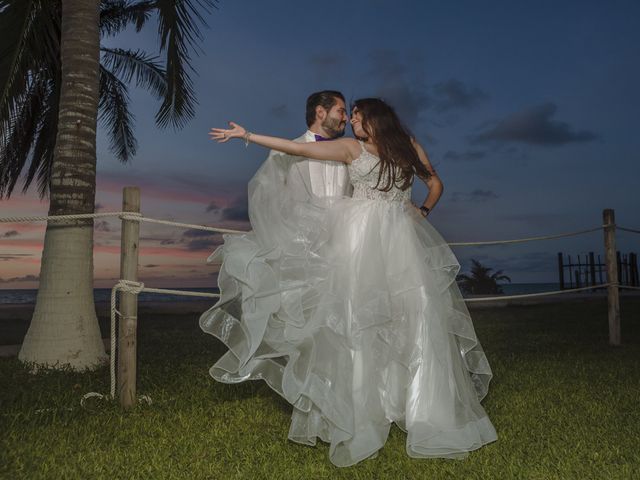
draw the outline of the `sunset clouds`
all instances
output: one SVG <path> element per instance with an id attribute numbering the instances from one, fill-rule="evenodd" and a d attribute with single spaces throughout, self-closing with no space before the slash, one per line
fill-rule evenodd
<path id="1" fill-rule="evenodd" d="M 449 2 L 346 2 L 326 0 L 321 8 L 331 16 L 310 13 L 319 6 L 311 2 L 222 2 L 211 29 L 204 33 L 203 54 L 192 60 L 198 72 L 194 85 L 199 105 L 194 119 L 182 130 L 158 129 L 153 121 L 157 103 L 145 92 L 131 89 L 131 106 L 136 118 L 137 154 L 125 165 L 112 156 L 104 130 L 98 132 L 97 211 L 120 211 L 123 186 L 139 186 L 142 212 L 148 217 L 248 231 L 247 184 L 267 156 L 267 150 L 235 141 L 218 146 L 207 137 L 208 129 L 235 121 L 254 132 L 296 138 L 306 131 L 304 104 L 309 93 L 324 89 L 342 90 L 349 103 L 360 97 L 381 96 L 391 103 L 427 152 L 444 185 L 444 194 L 428 218 L 448 242 L 463 242 L 527 237 L 581 230 L 601 225 L 603 208 L 614 208 L 619 225 L 640 229 L 637 186 L 640 171 L 637 108 L 640 103 L 640 64 L 638 60 L 640 2 L 576 2 Z M 205 263 L 207 257 L 222 241 L 218 234 L 143 223 L 141 227 L 140 274 L 149 285 L 215 285 L 216 268 Z M 464 272 L 472 258 L 485 259 L 492 268 L 504 270 L 516 282 L 557 280 L 555 260 L 559 251 L 574 253 L 602 250 L 602 234 L 509 246 L 454 249 Z M 0 288 L 36 287 L 45 223 L 0 223 Z M 120 219 L 106 218 L 95 221 L 95 284 L 110 287 L 119 276 Z M 22 195 L 18 184 L 12 198 L 0 200 L 0 215 L 45 215 L 49 204 L 31 193 Z M 109 38 L 109 46 L 154 50 L 158 44 L 155 30 Z M 616 238 L 620 252 L 639 251 L 638 235 L 619 231 Z M 419 180 L 413 187 L 413 201 L 423 202 L 428 192 Z M 311 32 L 319 32 L 323 42 L 311 42 Z"/>
<path id="2" fill-rule="evenodd" d="M 179 177 L 159 176 L 150 180 L 145 175 L 104 172 L 98 176 L 97 202 L 101 212 L 119 211 L 123 185 L 135 185 L 140 187 L 143 214 L 155 218 L 243 230 L 250 230 L 246 212 L 246 201 L 242 197 L 242 189 L 238 192 L 227 186 L 215 192 L 206 183 Z M 214 286 L 217 267 L 206 265 L 206 258 L 222 242 L 221 235 L 199 230 L 188 230 L 142 222 L 139 258 L 141 280 L 166 287 L 179 285 L 200 286 Z M 0 224 L 0 288 L 37 288 L 45 228 L 45 222 Z M 119 277 L 120 233 L 121 219 L 108 217 L 94 221 L 94 257 L 96 286 L 111 287 Z M 25 196 L 17 195 L 10 200 L 0 204 L 4 207 L 11 206 L 12 216 L 46 215 L 45 204 L 29 194 Z M 215 203 L 216 209 L 210 208 Z"/>

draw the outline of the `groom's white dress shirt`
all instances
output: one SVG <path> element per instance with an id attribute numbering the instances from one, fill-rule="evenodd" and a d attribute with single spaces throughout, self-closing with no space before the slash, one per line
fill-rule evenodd
<path id="1" fill-rule="evenodd" d="M 317 197 L 333 197 L 350 196 L 352 189 L 349 179 L 348 169 L 346 164 L 341 162 L 318 160 L 306 158 L 301 158 L 293 163 L 287 175 L 287 184 L 291 186 L 295 186 L 297 191 L 303 187 L 308 194 Z M 303 135 L 295 139 L 296 142 L 315 142 L 315 134 L 308 130 Z"/>

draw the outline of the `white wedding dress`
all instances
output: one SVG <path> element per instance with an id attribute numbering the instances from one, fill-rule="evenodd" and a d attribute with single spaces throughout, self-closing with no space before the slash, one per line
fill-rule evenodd
<path id="1" fill-rule="evenodd" d="M 225 242 L 209 259 L 223 262 L 219 275 L 220 301 L 200 317 L 201 328 L 224 342 L 229 349 L 209 371 L 219 382 L 232 383 L 262 379 L 293 406 L 289 440 L 314 446 L 318 438 L 330 444 L 329 458 L 336 466 L 349 466 L 374 455 L 385 444 L 392 422 L 407 432 L 406 449 L 408 456 L 458 458 L 498 438 L 480 402 L 487 393 L 492 373 L 455 280 L 460 267 L 450 248 L 432 226 L 410 205 L 410 190 L 393 189 L 387 193 L 376 189 L 379 159 L 363 148 L 361 155 L 348 166 L 354 197 L 315 198 L 311 201 L 300 201 L 284 187 L 290 165 L 266 163 L 249 185 L 252 233 L 224 236 Z"/>

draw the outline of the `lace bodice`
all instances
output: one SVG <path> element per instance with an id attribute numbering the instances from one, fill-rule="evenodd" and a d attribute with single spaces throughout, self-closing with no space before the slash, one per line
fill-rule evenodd
<path id="1" fill-rule="evenodd" d="M 394 185 L 387 193 L 376 188 L 378 181 L 380 159 L 366 150 L 362 141 L 360 143 L 362 150 L 360 156 L 352 161 L 348 166 L 349 174 L 351 182 L 354 188 L 352 198 L 357 199 L 362 199 L 405 202 L 411 200 L 411 187 L 403 191 Z M 381 180 L 381 184 L 385 185 L 384 176 Z"/>

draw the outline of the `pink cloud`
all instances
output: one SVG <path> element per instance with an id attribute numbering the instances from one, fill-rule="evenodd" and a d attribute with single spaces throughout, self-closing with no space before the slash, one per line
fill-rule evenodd
<path id="1" fill-rule="evenodd" d="M 2 216 L 18 215 L 14 213 L 9 213 L 9 209 L 14 210 L 20 209 L 21 210 L 35 210 L 39 212 L 46 212 L 48 209 L 48 199 L 40 200 L 34 192 L 29 192 L 25 194 L 16 193 L 9 198 L 0 200 L 0 205 L 2 205 Z"/>
<path id="2" fill-rule="evenodd" d="M 152 177 L 134 171 L 125 173 L 113 172 L 101 172 L 97 178 L 97 191 L 121 194 L 123 187 L 134 185 L 140 188 L 142 198 L 155 198 L 171 202 L 181 202 L 194 203 L 203 205 L 203 213 L 211 202 L 225 206 L 230 204 L 237 196 L 237 191 L 247 187 L 246 185 L 228 186 L 221 186 L 213 185 L 209 182 L 204 182 L 174 175 L 170 177 L 161 175 Z"/>
<path id="3" fill-rule="evenodd" d="M 41 263 L 41 256 L 39 253 L 38 258 L 28 258 L 17 260 L 18 261 L 24 263 L 38 265 L 42 264 Z"/>
<path id="4" fill-rule="evenodd" d="M 42 250 L 43 244 L 42 240 L 25 239 L 21 239 L 14 237 L 9 238 L 0 240 L 0 246 L 2 246 L 3 250 L 10 247 L 12 248 L 25 249 L 35 249 Z"/>
<path id="5" fill-rule="evenodd" d="M 142 246 L 139 253 L 140 257 L 157 255 L 162 257 L 175 258 L 181 258 L 206 259 L 207 254 L 200 251 L 191 251 L 179 248 L 172 247 L 166 246 L 168 247 L 146 247 Z M 120 246 L 118 245 L 105 246 L 101 245 L 94 246 L 94 252 L 98 253 L 113 254 L 120 255 Z"/>
<path id="6" fill-rule="evenodd" d="M 46 228 L 45 222 L 34 222 L 32 223 L 4 223 L 0 224 L 0 234 L 5 231 L 16 230 L 20 234 L 28 232 L 44 232 Z"/>

